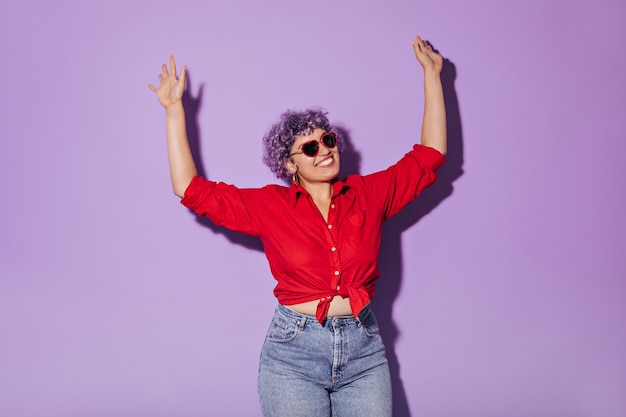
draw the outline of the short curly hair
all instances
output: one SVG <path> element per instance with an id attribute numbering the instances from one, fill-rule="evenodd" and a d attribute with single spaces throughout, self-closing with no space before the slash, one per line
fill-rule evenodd
<path id="1" fill-rule="evenodd" d="M 269 131 L 263 136 L 263 161 L 278 178 L 285 178 L 290 175 L 285 166 L 285 160 L 288 158 L 296 136 L 310 134 L 314 129 L 319 128 L 329 132 L 332 128 L 327 117 L 327 112 L 317 107 L 314 107 L 301 111 L 288 110 L 281 115 L 279 121 L 272 125 Z M 340 152 L 343 147 L 343 139 L 338 134 L 337 145 Z"/>

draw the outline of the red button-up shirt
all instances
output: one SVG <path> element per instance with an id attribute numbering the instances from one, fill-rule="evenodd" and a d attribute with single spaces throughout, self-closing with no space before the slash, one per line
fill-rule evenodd
<path id="1" fill-rule="evenodd" d="M 319 300 L 316 317 L 320 323 L 325 319 L 333 296 L 348 297 L 355 318 L 374 296 L 374 284 L 379 277 L 378 262 L 382 223 L 400 210 L 436 179 L 435 171 L 444 163 L 445 157 L 433 148 L 417 145 L 400 160 L 386 170 L 365 176 L 355 175 L 333 182 L 333 193 L 327 221 L 326 222 L 308 192 L 301 186 L 268 185 L 262 188 L 242 189 L 228 184 L 215 182 L 196 176 L 189 185 L 181 202 L 199 215 L 207 216 L 216 224 L 232 230 L 259 237 L 262 241 L 272 274 L 278 282 L 273 292 L 281 304 L 290 305 Z"/>

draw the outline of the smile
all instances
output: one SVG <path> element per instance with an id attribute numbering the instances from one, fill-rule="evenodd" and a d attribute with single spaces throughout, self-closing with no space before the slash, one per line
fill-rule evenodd
<path id="1" fill-rule="evenodd" d="M 317 167 L 325 167 L 330 165 L 334 162 L 334 158 L 331 156 L 329 156 L 329 157 L 316 164 Z"/>

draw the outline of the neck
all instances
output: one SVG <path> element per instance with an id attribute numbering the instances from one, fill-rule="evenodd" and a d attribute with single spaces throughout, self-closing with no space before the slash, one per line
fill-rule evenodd
<path id="1" fill-rule="evenodd" d="M 323 182 L 315 182 L 315 183 L 303 181 L 301 179 L 301 186 L 310 194 L 314 201 L 318 202 L 325 201 L 330 201 L 332 195 L 332 191 L 333 187 L 331 181 Z"/>

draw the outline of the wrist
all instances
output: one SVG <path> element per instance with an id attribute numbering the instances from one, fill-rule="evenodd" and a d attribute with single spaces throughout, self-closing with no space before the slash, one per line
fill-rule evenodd
<path id="1" fill-rule="evenodd" d="M 424 69 L 424 77 L 427 78 L 440 78 L 441 70 L 433 67 L 427 67 L 425 68 Z"/>
<path id="2" fill-rule="evenodd" d="M 176 113 L 182 111 L 183 109 L 182 101 L 178 101 L 168 104 L 170 105 L 165 106 L 166 113 L 170 114 L 171 113 Z"/>

